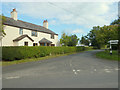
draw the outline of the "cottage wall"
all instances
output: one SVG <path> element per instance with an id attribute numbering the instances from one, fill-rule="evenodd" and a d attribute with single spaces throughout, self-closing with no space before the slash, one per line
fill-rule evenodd
<path id="1" fill-rule="evenodd" d="M 24 42 L 27 41 L 28 41 L 28 45 L 31 46 L 33 46 L 33 43 L 38 43 L 39 46 L 39 41 L 43 38 L 45 38 L 53 42 L 52 44 L 56 44 L 54 45 L 57 46 L 59 45 L 58 40 L 58 35 L 54 35 L 54 39 L 51 39 L 51 34 L 41 32 L 37 32 L 38 35 L 36 36 L 38 37 L 32 36 L 32 30 L 24 29 L 23 30 L 23 34 L 26 34 L 34 40 L 34 42 L 33 42 L 29 39 L 27 37 L 23 39 L 18 42 L 13 42 L 13 40 L 22 35 L 19 34 L 19 29 L 21 28 L 11 26 L 5 25 L 5 28 L 4 29 L 6 34 L 4 38 L 3 36 L 2 42 L 2 46 L 24 46 Z"/>

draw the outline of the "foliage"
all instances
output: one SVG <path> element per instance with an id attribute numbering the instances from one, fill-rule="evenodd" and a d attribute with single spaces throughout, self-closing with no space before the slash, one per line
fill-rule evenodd
<path id="1" fill-rule="evenodd" d="M 89 45 L 89 41 L 86 36 L 82 36 L 80 42 L 80 43 L 85 45 Z"/>
<path id="2" fill-rule="evenodd" d="M 119 18 L 113 21 L 110 25 L 120 24 L 120 16 Z"/>
<path id="3" fill-rule="evenodd" d="M 118 51 L 113 51 L 111 56 L 109 51 L 109 49 L 108 51 L 104 51 L 96 53 L 96 55 L 99 59 L 100 58 L 111 60 L 119 60 L 118 57 Z"/>
<path id="4" fill-rule="evenodd" d="M 88 48 L 82 47 L 52 47 L 38 46 L 28 46 L 30 47 L 24 46 L 18 46 L 20 47 L 16 46 L 15 47 L 11 46 L 13 47 L 2 47 L 2 59 L 5 60 L 18 60 L 22 59 L 35 57 L 35 58 L 47 56 L 52 55 L 62 54 L 76 52 L 83 51 Z"/>
<path id="5" fill-rule="evenodd" d="M 76 46 L 77 44 L 79 39 L 78 39 L 76 35 L 71 35 L 69 36 L 64 33 L 63 32 L 61 39 L 60 38 L 60 43 L 64 46 Z"/>
<path id="6" fill-rule="evenodd" d="M 118 25 L 108 25 L 110 26 L 106 26 L 100 27 L 99 26 L 93 27 L 93 28 L 85 37 L 84 36 L 85 40 L 90 40 L 92 46 L 94 46 L 94 48 L 99 48 L 99 49 L 104 46 L 107 45 L 109 40 L 117 40 L 118 38 Z"/>
<path id="7" fill-rule="evenodd" d="M 6 19 L 5 16 L 1 15 L 0 16 L 0 36 L 2 36 L 6 35 L 5 30 L 4 32 L 4 27 L 3 23 L 4 23 Z"/>

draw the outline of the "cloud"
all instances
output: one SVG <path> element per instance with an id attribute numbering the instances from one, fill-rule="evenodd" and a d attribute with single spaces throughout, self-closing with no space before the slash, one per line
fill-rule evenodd
<path id="1" fill-rule="evenodd" d="M 105 24 L 110 24 L 111 20 L 115 19 L 117 16 L 118 12 L 117 7 L 118 9 L 117 4 L 115 4 L 112 2 L 39 2 L 35 3 L 26 2 L 22 3 L 18 3 L 17 5 L 18 5 L 17 9 L 19 14 L 33 16 L 31 17 L 42 19 L 51 19 L 50 24 L 74 24 L 82 26 L 89 28 L 93 27 L 94 26 L 99 25 L 101 26 Z"/>
<path id="2" fill-rule="evenodd" d="M 82 29 L 68 29 L 70 28 L 66 29 L 63 31 L 69 35 L 74 34 L 79 34 L 80 35 L 85 34 L 85 31 Z"/>
<path id="3" fill-rule="evenodd" d="M 73 34 L 84 34 L 85 32 L 81 29 L 77 29 L 75 30 L 74 30 L 70 33 Z"/>

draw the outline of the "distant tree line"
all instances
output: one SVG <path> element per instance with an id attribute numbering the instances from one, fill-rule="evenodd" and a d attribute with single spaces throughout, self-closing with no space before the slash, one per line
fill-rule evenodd
<path id="1" fill-rule="evenodd" d="M 118 19 L 113 21 L 110 25 L 106 26 L 105 24 L 103 27 L 98 26 L 94 26 L 90 32 L 85 36 L 82 36 L 80 41 L 81 43 L 82 44 L 89 45 L 90 42 L 91 44 L 94 48 L 98 48 L 99 49 L 103 47 L 108 44 L 108 41 L 111 40 L 118 40 L 118 37 L 120 38 L 120 31 L 118 36 L 118 31 L 120 30 L 120 28 L 119 30 L 120 26 L 118 29 L 118 27 L 120 22 L 120 18 L 118 18 Z"/>

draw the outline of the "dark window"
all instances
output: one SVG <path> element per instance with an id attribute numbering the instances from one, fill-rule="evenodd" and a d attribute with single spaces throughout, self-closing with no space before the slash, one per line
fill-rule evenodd
<path id="1" fill-rule="evenodd" d="M 22 35 L 23 33 L 23 29 L 21 27 L 19 30 L 19 34 Z"/>
<path id="2" fill-rule="evenodd" d="M 47 43 L 47 47 L 48 46 L 51 44 Z"/>
<path id="3" fill-rule="evenodd" d="M 44 46 L 44 43 L 40 43 L 40 46 Z"/>
<path id="4" fill-rule="evenodd" d="M 54 34 L 51 34 L 51 39 L 54 39 Z"/>
<path id="5" fill-rule="evenodd" d="M 37 31 L 32 31 L 32 36 L 36 36 L 37 38 Z"/>
<path id="6" fill-rule="evenodd" d="M 24 42 L 24 46 L 28 46 L 28 42 Z"/>
<path id="7" fill-rule="evenodd" d="M 55 44 L 51 44 L 51 46 L 55 46 Z"/>
<path id="8" fill-rule="evenodd" d="M 33 43 L 33 46 L 38 46 L 38 44 L 37 43 Z"/>

